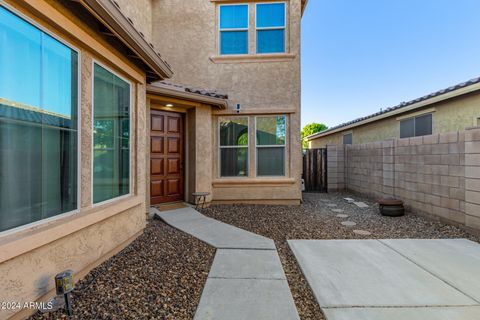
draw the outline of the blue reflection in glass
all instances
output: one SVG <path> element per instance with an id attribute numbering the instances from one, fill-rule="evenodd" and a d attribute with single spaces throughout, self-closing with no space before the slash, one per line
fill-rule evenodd
<path id="1" fill-rule="evenodd" d="M 244 28 L 244 29 L 248 28 L 248 5 L 228 5 L 220 7 L 220 29 L 231 29 Z"/>
<path id="2" fill-rule="evenodd" d="M 256 22 L 257 28 L 283 27 L 285 26 L 285 3 L 273 3 L 271 4 L 258 4 L 256 8 L 257 12 L 257 18 Z"/>
<path id="3" fill-rule="evenodd" d="M 284 32 L 286 32 L 282 29 L 280 30 L 261 30 L 257 31 L 257 53 L 280 53 L 285 52 L 285 47 Z"/>
<path id="4" fill-rule="evenodd" d="M 221 45 L 221 54 L 248 54 L 248 31 L 225 31 L 221 33 L 220 41 Z"/>

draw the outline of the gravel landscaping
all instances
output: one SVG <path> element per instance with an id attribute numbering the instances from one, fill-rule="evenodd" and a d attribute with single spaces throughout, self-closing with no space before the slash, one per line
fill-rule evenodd
<path id="1" fill-rule="evenodd" d="M 228 206 L 224 205 L 212 206 L 201 211 L 206 215 L 216 219 L 264 236 L 274 239 L 301 319 L 324 319 L 323 315 L 287 244 L 286 240 L 291 239 L 364 239 L 397 238 L 467 238 L 480 243 L 480 239 L 459 228 L 432 221 L 422 217 L 408 213 L 402 217 L 383 217 L 378 212 L 378 207 L 369 199 L 342 193 L 331 194 L 305 193 L 302 206 L 279 206 L 245 205 Z M 355 204 L 345 202 L 344 197 L 351 197 L 358 201 L 362 201 L 367 204 L 369 208 L 359 208 Z M 355 222 L 355 226 L 345 226 L 340 223 L 347 221 Z M 343 210 L 342 214 L 347 214 L 347 218 L 337 217 L 339 210 Z"/>
<path id="2" fill-rule="evenodd" d="M 74 316 L 70 319 L 193 319 L 215 252 L 213 248 L 196 239 L 157 220 L 149 222 L 143 234 L 125 249 L 92 271 L 82 280 L 77 283 L 73 295 Z M 30 319 L 68 319 L 60 311 L 48 314 L 36 314 Z"/>

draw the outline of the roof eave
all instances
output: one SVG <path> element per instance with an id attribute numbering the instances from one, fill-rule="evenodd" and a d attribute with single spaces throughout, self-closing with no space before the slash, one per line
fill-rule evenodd
<path id="1" fill-rule="evenodd" d="M 303 15 L 308 4 L 308 0 L 302 0 L 301 14 L 303 18 Z"/>
<path id="2" fill-rule="evenodd" d="M 162 87 L 155 85 L 147 85 L 147 94 L 155 94 L 164 96 L 172 98 L 177 98 L 186 100 L 196 102 L 207 104 L 218 107 L 218 108 L 223 110 L 228 108 L 228 100 L 189 92 L 172 89 L 166 87 Z"/>
<path id="3" fill-rule="evenodd" d="M 104 0 L 73 0 L 80 3 L 91 13 L 98 19 L 104 23 L 110 30 L 114 34 L 148 66 L 154 74 L 155 74 L 161 79 L 169 78 L 174 74 L 167 62 L 162 59 L 159 53 L 155 51 L 153 45 L 147 42 L 141 34 L 137 31 L 133 25 L 133 22 L 124 15 L 114 1 Z"/>

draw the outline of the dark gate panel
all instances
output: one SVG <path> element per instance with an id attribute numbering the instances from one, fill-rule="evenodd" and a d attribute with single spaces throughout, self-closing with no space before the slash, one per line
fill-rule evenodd
<path id="1" fill-rule="evenodd" d="M 305 184 L 305 191 L 310 192 L 327 192 L 327 148 L 322 148 L 320 149 L 309 149 L 305 150 L 303 157 L 303 177 Z"/>

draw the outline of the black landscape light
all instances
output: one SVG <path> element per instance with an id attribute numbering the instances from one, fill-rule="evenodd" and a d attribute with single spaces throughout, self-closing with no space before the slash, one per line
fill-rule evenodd
<path id="1" fill-rule="evenodd" d="M 70 317 L 73 313 L 71 300 L 70 293 L 74 290 L 73 270 L 65 270 L 55 276 L 55 280 L 56 292 L 57 296 L 63 295 L 65 303 L 65 310 Z"/>

